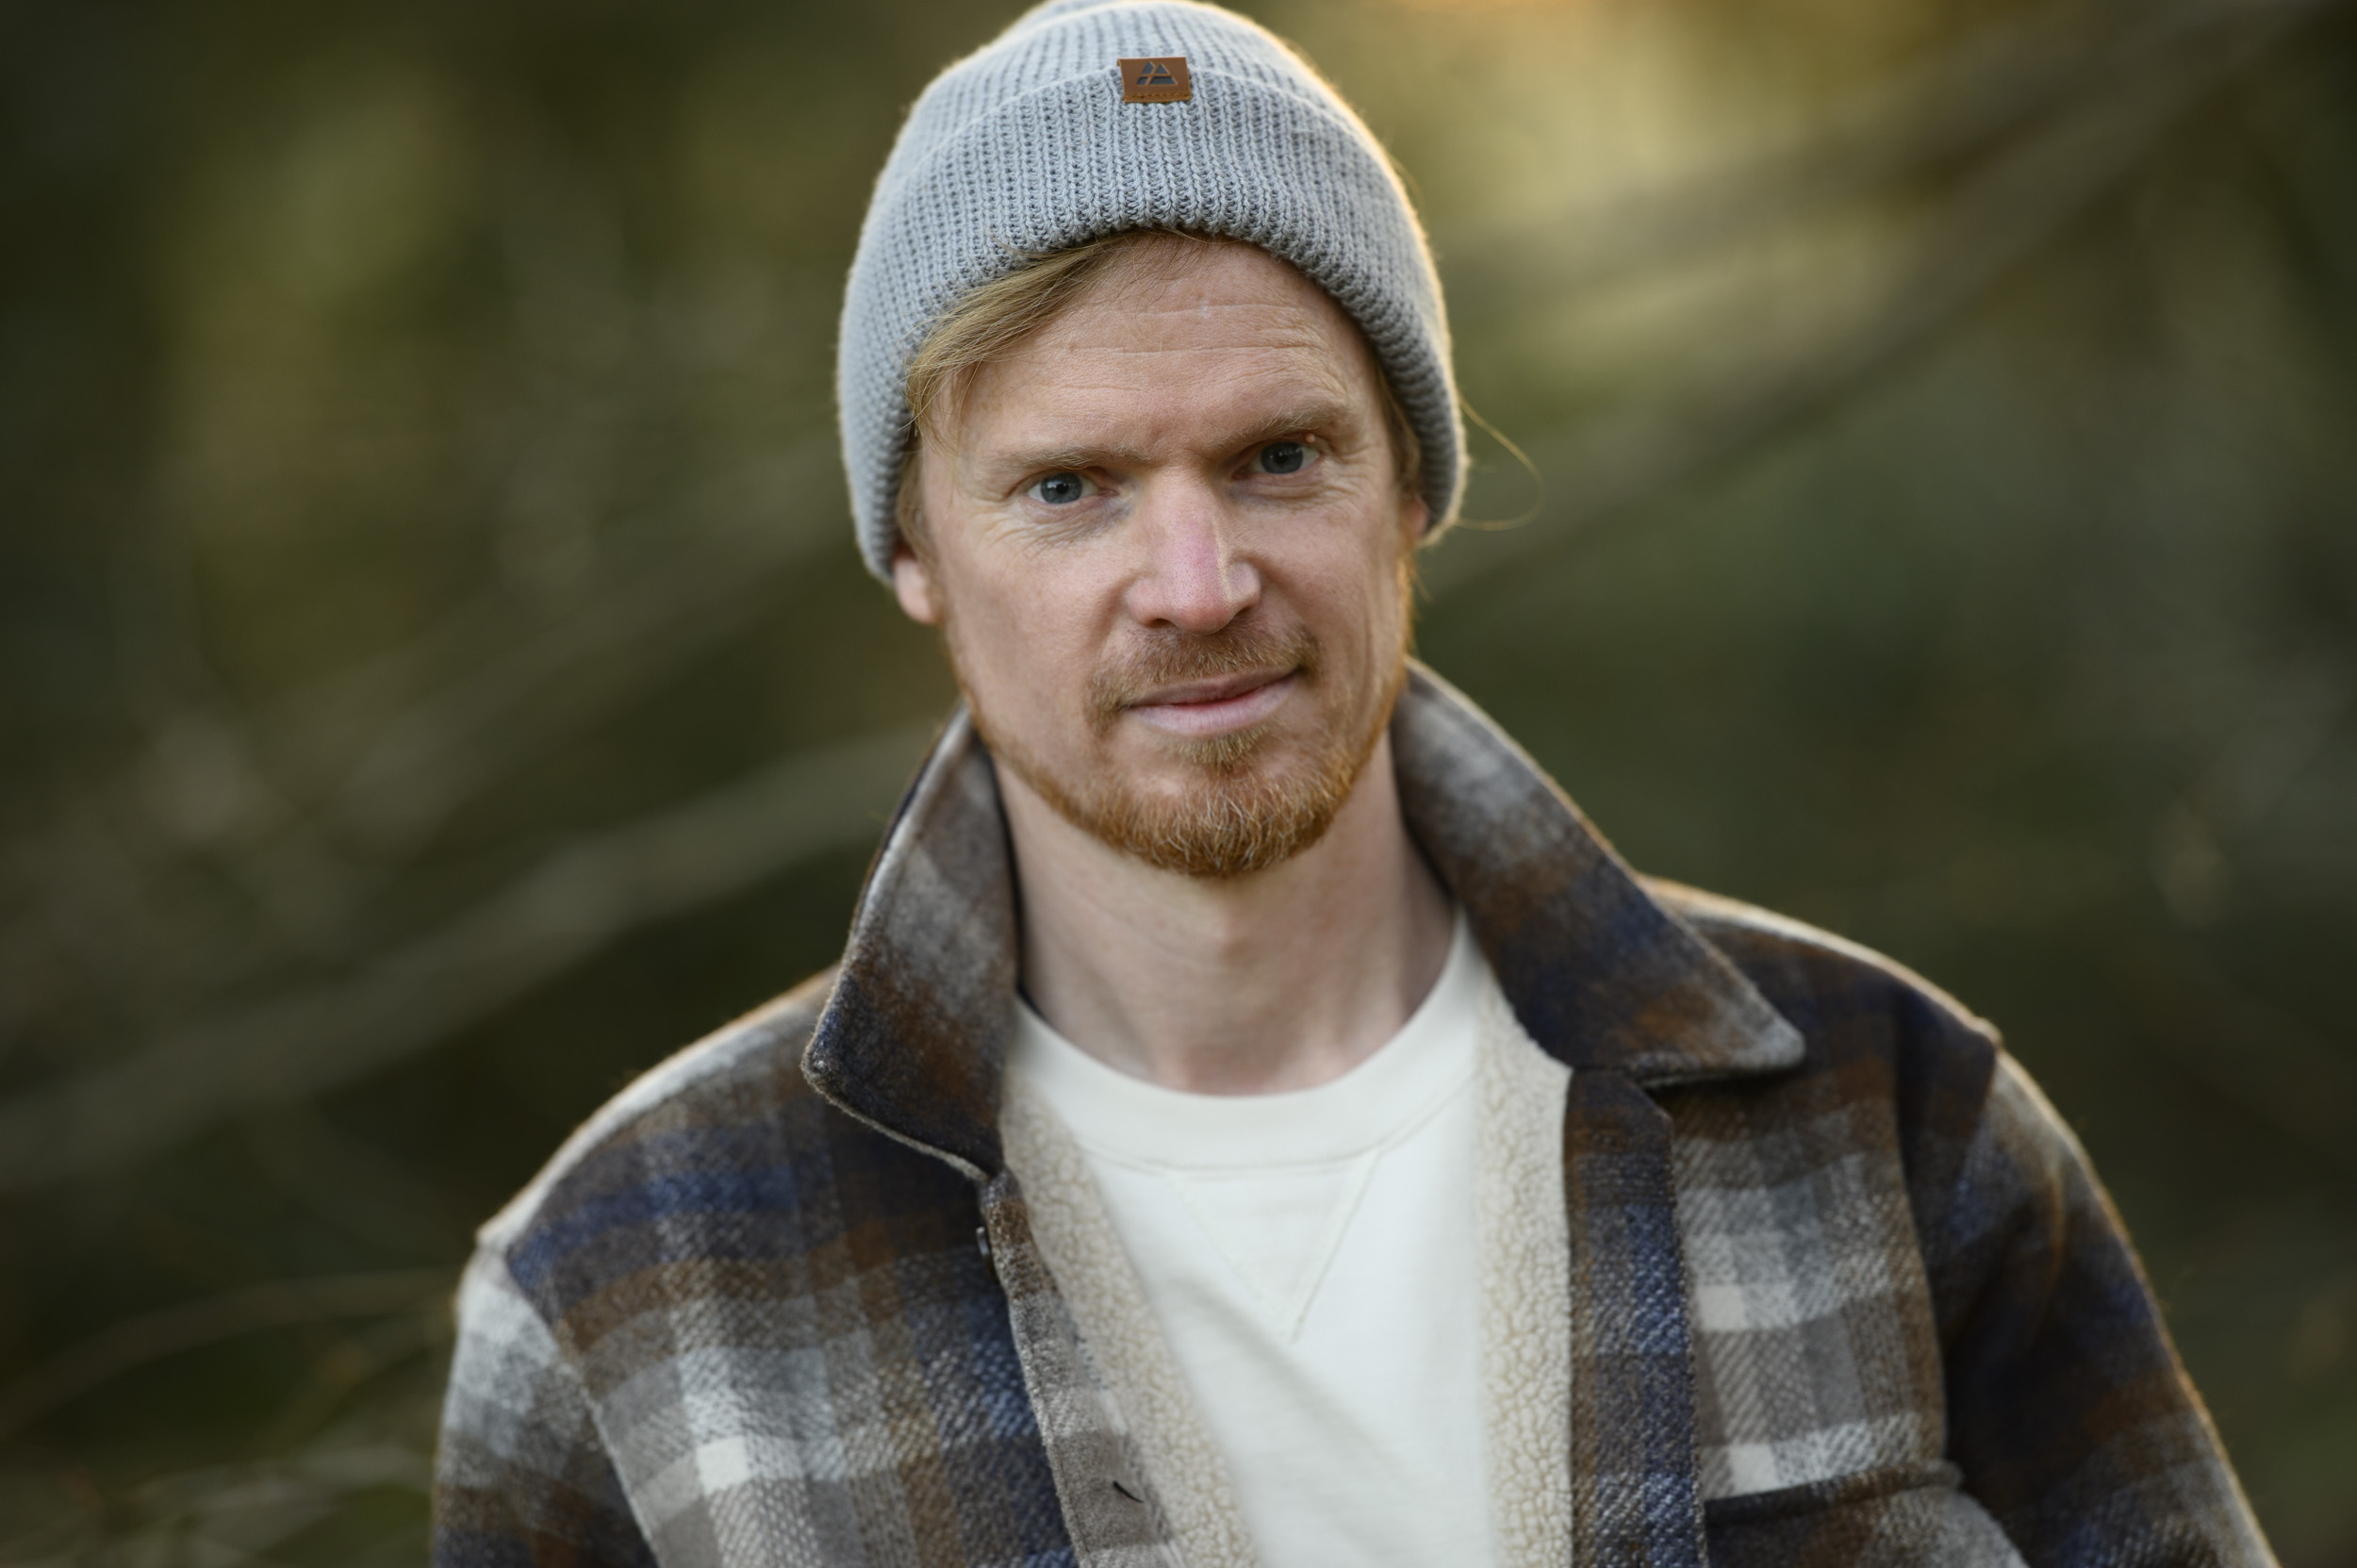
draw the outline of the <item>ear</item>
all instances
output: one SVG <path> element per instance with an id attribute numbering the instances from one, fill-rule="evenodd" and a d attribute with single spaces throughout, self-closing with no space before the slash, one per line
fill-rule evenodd
<path id="1" fill-rule="evenodd" d="M 905 614 L 921 624 L 939 624 L 940 617 L 935 586 L 930 568 L 904 538 L 896 542 L 892 561 L 893 586 L 896 596 Z"/>

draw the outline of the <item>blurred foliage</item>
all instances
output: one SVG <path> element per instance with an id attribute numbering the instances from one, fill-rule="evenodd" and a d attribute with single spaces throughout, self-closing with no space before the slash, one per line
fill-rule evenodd
<path id="1" fill-rule="evenodd" d="M 934 652 L 858 567 L 832 442 L 829 359 L 840 287 L 865 194 L 906 102 L 1012 12 L 931 1 L 360 7 L 91 1 L 0 8 L 0 1561 L 367 1563 L 419 1560 L 450 1286 L 470 1232 L 603 1097 L 671 1048 L 832 960 L 882 814 L 950 691 Z M 1466 395 L 1535 465 L 1485 437 L 1466 530 L 1430 553 L 1423 653 L 1492 708 L 1642 867 L 1792 911 L 1919 966 L 2002 1024 L 2105 1171 L 2259 1510 L 2293 1568 L 2357 1562 L 2357 1041 L 2345 999 L 2357 922 L 2357 26 L 2321 0 L 1272 0 L 1256 14 L 1306 45 L 1393 147 L 1424 202 L 1451 294 Z"/>

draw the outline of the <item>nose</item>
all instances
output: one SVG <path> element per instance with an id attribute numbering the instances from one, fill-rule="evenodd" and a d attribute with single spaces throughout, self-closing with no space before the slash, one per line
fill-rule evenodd
<path id="1" fill-rule="evenodd" d="M 1258 569 L 1238 551 L 1237 530 L 1223 499 L 1208 486 L 1157 485 L 1142 502 L 1131 529 L 1143 555 L 1124 598 L 1127 610 L 1140 624 L 1204 634 L 1219 631 L 1257 603 L 1262 588 Z"/>

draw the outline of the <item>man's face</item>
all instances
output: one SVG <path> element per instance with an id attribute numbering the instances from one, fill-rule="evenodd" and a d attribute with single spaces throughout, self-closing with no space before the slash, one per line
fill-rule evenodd
<path id="1" fill-rule="evenodd" d="M 1189 243 L 1128 250 L 1074 305 L 1009 356 L 982 367 L 938 438 L 927 437 L 915 475 L 928 549 L 896 559 L 896 590 L 913 618 L 940 624 L 979 727 L 996 756 L 1069 819 L 1152 864 L 1199 876 L 1232 876 L 1274 865 L 1315 841 L 1343 801 L 1386 722 L 1403 670 L 1409 622 L 1409 560 L 1427 510 L 1400 486 L 1373 359 L 1349 319 L 1294 269 L 1248 245 Z"/>

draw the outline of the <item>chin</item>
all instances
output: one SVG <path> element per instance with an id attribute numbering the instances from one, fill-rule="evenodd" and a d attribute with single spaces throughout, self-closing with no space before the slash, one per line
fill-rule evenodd
<path id="1" fill-rule="evenodd" d="M 1236 780 L 1254 774 L 1280 771 L 1290 766 L 1284 752 L 1292 751 L 1291 766 L 1302 767 L 1301 746 L 1286 744 L 1292 739 L 1274 719 L 1209 738 L 1157 736 L 1157 749 L 1173 767 L 1165 766 L 1161 771 L 1177 774 L 1166 784 L 1174 795 L 1201 787 L 1207 779 Z"/>
<path id="2" fill-rule="evenodd" d="M 1204 880 L 1230 880 L 1275 868 L 1314 846 L 1323 837 L 1356 784 L 1381 728 L 1372 726 L 1360 744 L 1337 744 L 1330 729 L 1302 738 L 1271 722 L 1214 737 L 1178 741 L 1156 736 L 1159 758 L 1145 767 L 1128 767 L 1108 759 L 1079 767 L 1047 766 L 1025 746 L 981 730 L 995 755 L 1071 823 L 1105 844 L 1156 868 Z"/>

